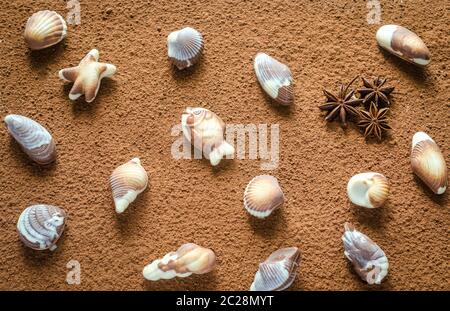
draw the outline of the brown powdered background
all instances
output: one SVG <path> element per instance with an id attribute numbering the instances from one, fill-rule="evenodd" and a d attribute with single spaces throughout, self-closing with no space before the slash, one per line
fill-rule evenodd
<path id="1" fill-rule="evenodd" d="M 57 163 L 48 169 L 40 168 L 29 160 L 5 130 L 0 130 L 0 238 L 0 289 L 165 290 L 248 290 L 259 263 L 279 247 L 298 246 L 302 252 L 301 268 L 291 290 L 450 290 L 449 191 L 440 196 L 433 195 L 411 172 L 409 158 L 412 134 L 420 130 L 426 131 L 437 143 L 448 161 L 449 124 L 449 2 L 440 0 L 382 1 L 382 23 L 402 24 L 420 35 L 432 52 L 432 64 L 422 70 L 379 50 L 374 36 L 379 25 L 367 25 L 367 1 L 278 1 L 272 0 L 236 1 L 226 0 L 181 2 L 177 1 L 81 0 L 81 26 L 70 25 L 67 39 L 61 44 L 41 52 L 29 52 L 22 35 L 27 18 L 37 10 L 52 9 L 66 16 L 65 1 L 2 0 L 0 14 L 0 115 L 21 114 L 39 121 L 54 135 L 59 153 Z M 253 219 L 243 208 L 242 197 L 245 186 L 256 175 L 268 173 L 260 170 L 260 160 L 228 160 L 215 169 L 203 160 L 175 160 L 171 158 L 172 130 L 186 106 L 202 106 L 216 112 L 225 122 L 237 124 L 280 124 L 280 166 L 270 173 L 278 178 L 287 198 L 284 207 L 266 220 Z M 392 133 L 382 142 L 366 141 L 356 128 L 341 129 L 337 123 L 326 124 L 317 106 L 323 100 L 322 87 L 337 91 L 338 82 L 347 82 L 357 75 L 389 77 L 389 83 L 397 87 L 390 115 Z M 34 203 L 47 203 L 63 207 L 69 214 L 67 226 L 55 252 L 38 252 L 27 249 L 20 242 L 14 227 L 22 209 Z M 214 249 L 219 260 L 216 269 L 208 274 L 155 282 L 144 281 L 141 272 L 144 265 L 187 242 L 192 242 Z M 389 258 L 390 272 L 381 286 L 367 286 L 355 273 L 343 254 L 341 236 L 347 220 L 380 245 Z M 70 88 L 57 78 L 58 69 L 76 65 L 91 48 L 99 48 L 101 61 L 114 63 L 119 73 L 103 81 L 96 100 L 91 104 L 67 99 Z M 280 108 L 268 99 L 259 86 L 253 71 L 253 58 L 257 51 L 264 51 L 289 65 L 295 79 L 296 103 L 291 109 Z M 114 168 L 136 156 L 140 157 L 151 178 L 149 188 L 120 216 L 115 214 L 108 179 Z M 391 197 L 384 207 L 374 210 L 355 207 L 347 200 L 346 183 L 353 174 L 369 170 L 385 174 L 391 182 Z M 167 61 L 166 35 L 184 26 L 196 27 L 205 37 L 205 51 L 200 63 L 191 69 L 179 73 Z M 67 285 L 65 264 L 72 259 L 81 263 L 81 285 Z"/>

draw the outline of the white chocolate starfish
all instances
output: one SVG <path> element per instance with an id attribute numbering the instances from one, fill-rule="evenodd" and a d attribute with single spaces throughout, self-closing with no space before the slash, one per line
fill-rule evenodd
<path id="1" fill-rule="evenodd" d="M 81 95 L 85 94 L 85 101 L 89 103 L 95 99 L 99 89 L 101 81 L 104 77 L 110 77 L 116 72 L 116 68 L 113 64 L 102 63 L 98 62 L 99 56 L 99 51 L 96 49 L 92 49 L 81 61 L 77 67 L 66 68 L 59 71 L 59 78 L 68 82 L 74 82 L 73 86 L 69 94 L 69 98 L 72 100 L 78 99 Z"/>

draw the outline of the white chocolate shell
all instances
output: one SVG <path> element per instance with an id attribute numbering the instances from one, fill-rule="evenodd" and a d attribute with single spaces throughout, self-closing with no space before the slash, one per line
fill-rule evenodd
<path id="1" fill-rule="evenodd" d="M 396 25 L 384 25 L 379 28 L 376 34 L 377 41 L 380 46 L 391 53 L 409 62 L 423 66 L 429 64 L 431 57 L 430 51 L 419 36 L 404 27 Z"/>
<path id="2" fill-rule="evenodd" d="M 214 252 L 210 249 L 199 246 L 193 243 L 188 243 L 183 245 L 175 252 L 171 252 L 165 255 L 163 258 L 155 260 L 143 268 L 143 275 L 146 280 L 156 281 L 162 279 L 171 279 L 175 277 L 187 277 L 193 274 L 204 274 L 212 271 L 215 266 L 216 258 Z"/>
<path id="3" fill-rule="evenodd" d="M 389 265 L 387 257 L 381 248 L 368 237 L 354 228 L 351 224 L 347 223 L 344 226 L 345 230 L 342 239 L 344 246 L 344 253 L 348 260 L 352 263 L 355 270 L 360 277 L 369 284 L 380 284 L 388 273 Z"/>
<path id="4" fill-rule="evenodd" d="M 168 53 L 168 57 L 177 68 L 181 70 L 185 68 L 189 67 L 196 63 L 200 57 L 203 49 L 203 38 L 201 34 L 197 30 L 187 27 L 180 30 L 170 33 L 167 39 Z"/>
<path id="5" fill-rule="evenodd" d="M 121 213 L 125 211 L 129 204 L 130 204 L 136 199 L 137 195 L 144 191 L 146 189 L 148 182 L 148 175 L 144 168 L 141 165 L 139 158 L 133 158 L 133 159 L 124 164 L 121 165 L 114 170 L 111 175 L 110 180 L 116 212 Z"/>
<path id="6" fill-rule="evenodd" d="M 59 207 L 48 205 L 40 204 L 27 207 L 21 214 L 17 223 L 17 229 L 20 239 L 26 246 L 36 250 L 43 250 L 48 249 L 52 251 L 56 248 L 56 243 L 64 231 L 66 218 L 66 213 Z"/>
<path id="7" fill-rule="evenodd" d="M 41 165 L 45 165 L 49 164 L 55 160 L 57 155 L 56 148 L 54 140 L 50 134 L 45 128 L 35 121 L 29 118 L 19 115 L 10 114 L 6 116 L 4 120 L 6 124 L 7 129 L 11 135 L 18 143 L 24 151 L 32 160 Z"/>
<path id="8" fill-rule="evenodd" d="M 286 289 L 291 286 L 296 277 L 300 261 L 300 250 L 296 247 L 289 247 L 280 249 L 272 253 L 267 259 L 259 265 L 259 269 L 256 274 L 253 282 L 249 291 L 281 291 Z"/>
<path id="9" fill-rule="evenodd" d="M 258 81 L 265 92 L 273 99 L 281 105 L 291 105 L 294 101 L 293 77 L 289 68 L 284 64 L 264 53 L 258 52 L 254 60 L 254 68 Z"/>
<path id="10" fill-rule="evenodd" d="M 448 181 L 448 175 L 446 163 L 443 155 L 434 140 L 424 132 L 417 132 L 413 137 L 412 141 L 411 164 L 413 172 L 436 194 L 443 194 L 446 190 Z"/>
<path id="11" fill-rule="evenodd" d="M 349 181 L 347 187 L 347 193 L 350 200 L 353 204 L 364 207 L 369 208 L 377 208 L 383 205 L 387 198 L 389 194 L 389 186 L 387 178 L 383 175 L 378 173 L 371 172 L 367 172 L 354 175 Z"/>
<path id="12" fill-rule="evenodd" d="M 27 45 L 33 50 L 40 50 L 55 45 L 64 39 L 67 34 L 67 24 L 61 15 L 53 11 L 45 10 L 33 14 L 28 20 L 25 29 L 24 35 Z"/>
<path id="13" fill-rule="evenodd" d="M 252 215 L 259 218 L 263 218 L 267 217 L 276 209 L 282 206 L 285 198 L 283 193 L 276 178 L 269 175 L 260 175 L 252 179 L 247 186 L 244 193 L 244 208 Z"/>

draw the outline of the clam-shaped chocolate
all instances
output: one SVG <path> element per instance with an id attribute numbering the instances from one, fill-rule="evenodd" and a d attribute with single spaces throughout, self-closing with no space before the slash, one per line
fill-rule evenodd
<path id="1" fill-rule="evenodd" d="M 28 20 L 25 29 L 24 35 L 27 45 L 33 50 L 40 50 L 55 45 L 64 39 L 67 34 L 67 24 L 61 15 L 53 11 L 45 10 L 33 14 Z"/>
<path id="2" fill-rule="evenodd" d="M 244 208 L 252 215 L 259 218 L 266 218 L 276 209 L 282 206 L 285 198 L 277 179 L 275 177 L 268 175 L 259 175 L 252 179 L 247 186 L 244 193 Z"/>
<path id="3" fill-rule="evenodd" d="M 6 116 L 4 120 L 8 131 L 19 144 L 26 154 L 34 161 L 39 164 L 44 165 L 50 164 L 51 162 L 55 161 L 57 154 L 54 140 L 50 134 L 45 128 L 35 121 L 29 118 L 19 115 L 10 114 Z"/>
<path id="4" fill-rule="evenodd" d="M 180 30 L 170 33 L 167 39 L 168 53 L 168 57 L 176 67 L 180 70 L 191 66 L 197 62 L 201 55 L 203 48 L 203 38 L 201 34 L 197 30 L 187 27 Z"/>
<path id="5" fill-rule="evenodd" d="M 417 132 L 413 137 L 412 141 L 411 164 L 413 172 L 436 194 L 442 194 L 446 191 L 448 179 L 448 175 L 446 163 L 443 155 L 434 140 L 424 132 Z"/>
<path id="6" fill-rule="evenodd" d="M 260 263 L 259 268 L 250 289 L 252 291 L 281 291 L 287 289 L 294 282 L 300 262 L 300 250 L 296 247 L 289 247 L 280 249 L 272 253 L 264 262 Z"/>
<path id="7" fill-rule="evenodd" d="M 264 53 L 258 52 L 254 60 L 254 68 L 258 81 L 265 92 L 273 99 L 281 105 L 289 105 L 293 103 L 294 99 L 293 79 L 292 74 L 288 66 L 284 64 Z"/>
<path id="8" fill-rule="evenodd" d="M 215 266 L 216 258 L 215 253 L 210 249 L 202 247 L 193 243 L 188 243 L 183 245 L 175 252 L 171 252 L 167 254 L 161 259 L 157 259 L 143 268 L 143 277 L 148 280 L 155 281 L 162 279 L 171 279 L 175 277 L 187 277 L 193 274 L 204 274 L 212 271 Z"/>
<path id="9" fill-rule="evenodd" d="M 364 207 L 369 208 L 376 208 L 382 206 L 386 200 L 389 194 L 389 186 L 387 178 L 383 175 L 378 173 L 371 172 L 367 172 L 354 175 L 349 181 L 347 187 L 347 193 L 350 200 L 353 204 Z"/>
<path id="10" fill-rule="evenodd" d="M 383 279 L 385 278 L 388 273 L 389 264 L 386 256 L 382 249 L 368 237 L 354 228 L 351 224 L 347 223 L 344 226 L 345 230 L 342 239 L 344 246 L 344 253 L 348 260 L 352 263 L 355 270 L 360 277 L 369 284 L 380 284 Z"/>
<path id="11" fill-rule="evenodd" d="M 377 30 L 376 37 L 377 41 L 380 46 L 391 53 L 409 62 L 423 66 L 427 65 L 431 59 L 431 55 L 429 50 L 425 44 L 419 36 L 404 27 L 396 25 L 384 25 Z"/>
<path id="12" fill-rule="evenodd" d="M 139 158 L 133 158 L 133 159 L 121 165 L 114 170 L 110 176 L 110 180 L 116 212 L 121 213 L 125 211 L 129 204 L 130 204 L 136 199 L 137 195 L 144 191 L 146 189 L 148 182 L 148 174 L 142 166 Z"/>
<path id="13" fill-rule="evenodd" d="M 50 205 L 38 204 L 26 208 L 21 214 L 17 223 L 17 229 L 20 239 L 26 246 L 36 250 L 43 250 L 48 249 L 52 251 L 56 248 L 56 243 L 62 234 L 65 227 L 66 217 L 66 213 L 61 208 Z"/>

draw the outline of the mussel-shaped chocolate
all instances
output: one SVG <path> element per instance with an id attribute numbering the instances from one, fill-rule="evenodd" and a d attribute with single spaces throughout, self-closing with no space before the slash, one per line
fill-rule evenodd
<path id="1" fill-rule="evenodd" d="M 436 194 L 442 194 L 446 191 L 447 185 L 448 175 L 446 163 L 443 155 L 434 140 L 424 132 L 417 132 L 413 137 L 412 141 L 411 164 L 413 172 Z"/>
<path id="2" fill-rule="evenodd" d="M 61 208 L 50 205 L 39 204 L 28 207 L 21 213 L 17 223 L 17 229 L 20 239 L 26 246 L 36 250 L 43 250 L 48 249 L 52 251 L 57 248 L 56 243 L 64 231 L 66 219 L 66 213 Z"/>
<path id="3" fill-rule="evenodd" d="M 354 228 L 351 224 L 347 223 L 344 225 L 345 231 L 342 237 L 344 245 L 344 253 L 348 260 L 352 263 L 355 270 L 359 276 L 369 284 L 380 284 L 383 279 L 385 278 L 388 273 L 389 264 L 386 256 L 382 249 L 368 237 Z"/>
<path id="4" fill-rule="evenodd" d="M 419 36 L 404 27 L 396 25 L 385 25 L 380 27 L 376 34 L 376 38 L 379 45 L 386 50 L 395 55 L 409 62 L 423 66 L 428 64 L 431 60 L 431 56 L 430 52 L 425 44 Z"/>
<path id="5" fill-rule="evenodd" d="M 61 15 L 53 11 L 45 10 L 33 14 L 28 20 L 26 25 L 24 34 L 25 40 L 29 47 L 33 50 L 40 50 L 55 45 L 64 39 L 67 34 L 67 24 Z"/>
<path id="6" fill-rule="evenodd" d="M 268 175 L 260 175 L 252 179 L 247 186 L 244 193 L 244 208 L 252 215 L 259 218 L 263 218 L 267 217 L 276 209 L 282 206 L 285 198 L 277 179 L 275 177 Z"/>
<path id="7" fill-rule="evenodd" d="M 138 195 L 146 189 L 148 182 L 148 175 L 144 168 L 141 165 L 139 158 L 133 158 L 133 159 L 124 164 L 121 165 L 114 170 L 111 175 L 110 180 L 116 212 L 120 213 L 124 212 L 128 205 L 134 201 Z"/>
<path id="8" fill-rule="evenodd" d="M 180 30 L 170 33 L 167 39 L 168 51 L 168 57 L 176 67 L 180 70 L 191 66 L 197 62 L 201 55 L 203 48 L 203 38 L 201 34 L 197 30 L 187 27 Z"/>
<path id="9" fill-rule="evenodd" d="M 273 99 L 281 105 L 289 105 L 293 103 L 294 99 L 293 79 L 292 74 L 288 66 L 284 64 L 264 53 L 258 52 L 254 61 L 254 68 L 258 81 L 265 92 Z"/>
<path id="10" fill-rule="evenodd" d="M 10 114 L 6 116 L 4 120 L 9 132 L 19 144 L 24 151 L 32 160 L 41 165 L 46 165 L 56 160 L 56 154 L 57 156 L 55 143 L 51 135 L 45 128 L 35 121 L 29 118 L 19 115 Z"/>
<path id="11" fill-rule="evenodd" d="M 171 252 L 165 255 L 163 258 L 155 260 L 143 269 L 143 275 L 146 280 L 156 281 L 162 279 L 171 279 L 175 277 L 187 277 L 193 274 L 204 274 L 212 271 L 215 266 L 216 258 L 214 252 L 210 249 L 199 246 L 193 243 L 188 243 L 183 245 L 175 252 Z"/>
<path id="12" fill-rule="evenodd" d="M 259 269 L 256 274 L 250 289 L 252 291 L 281 291 L 291 286 L 296 276 L 300 261 L 300 250 L 296 247 L 289 247 L 280 249 L 274 252 L 263 262 L 259 265 Z"/>
<path id="13" fill-rule="evenodd" d="M 350 200 L 353 204 L 364 207 L 369 208 L 376 208 L 382 206 L 386 200 L 389 194 L 389 186 L 387 178 L 383 175 L 378 173 L 371 172 L 367 172 L 354 175 L 349 181 L 347 187 L 347 193 Z"/>

